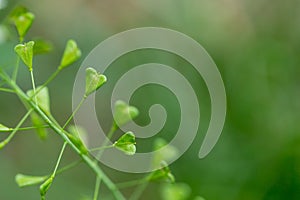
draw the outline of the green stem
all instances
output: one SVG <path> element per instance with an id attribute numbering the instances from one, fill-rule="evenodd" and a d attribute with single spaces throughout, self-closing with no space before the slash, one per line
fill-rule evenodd
<path id="1" fill-rule="evenodd" d="M 52 121 L 34 102 L 12 81 L 10 79 L 0 68 L 0 76 L 13 88 L 20 99 L 22 101 L 26 104 L 28 104 L 31 108 L 35 110 L 38 115 L 49 125 L 52 130 L 62 137 L 63 140 L 67 142 L 74 151 L 79 155 L 80 155 L 84 162 L 94 171 L 97 176 L 99 176 L 109 189 L 117 200 L 125 200 L 125 198 L 116 186 L 102 170 L 96 162 L 87 155 L 82 153 L 78 147 L 74 144 L 62 130 L 62 127 L 58 124 Z"/>
<path id="2" fill-rule="evenodd" d="M 149 183 L 147 180 L 146 182 L 145 182 L 138 187 L 133 193 L 131 197 L 130 196 L 129 200 L 138 200 L 139 198 L 147 187 Z"/>
<path id="3" fill-rule="evenodd" d="M 12 79 L 15 83 L 16 81 L 18 72 L 20 60 L 20 58 L 21 57 L 17 56 L 15 67 L 12 77 Z"/>
<path id="4" fill-rule="evenodd" d="M 59 168 L 56 172 L 56 175 L 60 174 L 76 166 L 82 162 L 82 159 L 80 159 L 78 160 L 73 162 L 65 166 L 60 169 Z"/>
<path id="5" fill-rule="evenodd" d="M 114 145 L 110 145 L 108 146 L 103 146 L 95 148 L 89 149 L 90 152 L 102 150 L 112 148 L 114 147 Z"/>
<path id="6" fill-rule="evenodd" d="M 71 115 L 68 119 L 63 126 L 63 129 L 67 126 L 74 117 L 77 112 L 80 108 L 84 102 L 86 98 L 87 97 L 83 97 L 80 102 L 77 106 L 75 110 L 73 111 Z"/>
<path id="7" fill-rule="evenodd" d="M 59 155 L 55 168 L 52 175 L 54 179 L 55 176 L 59 165 L 63 154 L 66 146 L 67 144 L 67 142 L 64 142 L 63 146 Z"/>
<path id="8" fill-rule="evenodd" d="M 37 103 L 36 90 L 35 86 L 35 82 L 33 72 L 33 70 L 30 71 L 31 77 L 33 91 L 33 95 L 35 100 L 36 105 Z"/>
<path id="9" fill-rule="evenodd" d="M 58 68 L 46 81 L 44 84 L 39 87 L 34 95 L 35 96 L 45 87 L 57 76 L 60 71 Z M 32 96 L 31 98 L 33 98 Z"/>
<path id="10" fill-rule="evenodd" d="M 38 128 L 49 128 L 49 125 L 43 125 L 45 126 L 33 127 L 23 127 L 16 129 L 17 128 L 12 129 L 14 128 L 10 128 L 7 130 L 0 130 L 0 132 L 9 132 L 17 130 L 18 131 L 23 131 L 32 130 Z"/>
<path id="11" fill-rule="evenodd" d="M 6 144 L 8 144 L 17 132 L 18 131 L 20 127 L 25 121 L 29 116 L 33 110 L 33 108 L 31 108 L 31 109 L 27 111 L 27 112 L 22 118 L 19 122 L 14 130 L 5 140 L 0 143 L 0 149 L 4 148 Z"/>
<path id="12" fill-rule="evenodd" d="M 108 144 L 113 135 L 118 128 L 116 127 L 118 126 L 115 126 L 114 122 L 108 134 L 107 135 L 107 136 L 101 146 L 102 147 L 104 147 L 108 146 Z M 99 160 L 101 157 L 105 149 L 105 147 L 104 149 L 100 149 L 100 150 L 96 156 L 97 159 Z"/>
<path id="13" fill-rule="evenodd" d="M 10 89 L 6 88 L 0 88 L 0 91 L 11 93 L 14 93 L 14 91 Z"/>
<path id="14" fill-rule="evenodd" d="M 80 159 L 78 160 L 73 162 L 59 169 L 57 169 L 55 176 L 56 174 L 56 176 L 66 171 L 71 169 L 72 168 L 76 166 L 82 162 L 82 159 Z M 53 173 L 50 175 L 45 176 L 49 178 L 54 175 L 53 174 Z"/>
<path id="15" fill-rule="evenodd" d="M 96 180 L 95 188 L 93 200 L 97 200 L 98 198 L 99 191 L 101 182 L 101 177 L 100 179 L 97 175 Z"/>
<path id="16" fill-rule="evenodd" d="M 131 187 L 145 183 L 147 180 L 145 179 L 138 179 L 140 180 L 135 180 L 119 183 L 117 185 L 120 190 L 121 189 Z"/>
<path id="17" fill-rule="evenodd" d="M 53 172 L 49 178 L 40 186 L 40 190 L 41 198 L 43 200 L 45 200 L 47 191 L 48 191 L 56 175 L 57 170 L 59 165 L 61 161 L 61 159 L 67 144 L 67 142 L 64 142 L 64 143 L 60 152 L 58 159 L 56 163 L 55 168 Z"/>

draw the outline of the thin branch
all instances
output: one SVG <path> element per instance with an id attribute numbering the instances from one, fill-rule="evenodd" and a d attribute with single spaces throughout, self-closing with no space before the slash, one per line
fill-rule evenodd
<path id="1" fill-rule="evenodd" d="M 93 200 L 97 200 L 98 198 L 100 187 L 101 181 L 101 177 L 100 179 L 97 175 L 96 180 L 95 188 Z"/>

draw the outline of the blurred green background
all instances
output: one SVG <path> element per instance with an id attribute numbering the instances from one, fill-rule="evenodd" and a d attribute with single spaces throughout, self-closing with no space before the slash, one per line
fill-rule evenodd
<path id="1" fill-rule="evenodd" d="M 1 21 L 16 4 L 25 5 L 37 16 L 28 38 L 37 36 L 53 41 L 54 51 L 48 55 L 36 57 L 34 61 L 37 84 L 42 84 L 45 79 L 54 72 L 59 62 L 66 41 L 71 38 L 75 39 L 83 52 L 83 58 L 100 42 L 112 35 L 136 27 L 152 26 L 170 28 L 186 34 L 198 41 L 209 53 L 216 63 L 222 75 L 226 89 L 228 101 L 228 109 L 226 123 L 222 136 L 213 151 L 204 160 L 199 160 L 197 154 L 210 118 L 210 102 L 206 87 L 201 78 L 196 76 L 191 66 L 183 60 L 174 55 L 164 52 L 152 50 L 143 50 L 131 53 L 120 58 L 112 64 L 106 73 L 110 81 L 97 96 L 104 101 L 98 106 L 100 122 L 108 129 L 111 124 L 111 117 L 109 99 L 113 84 L 125 70 L 142 63 L 157 62 L 173 66 L 188 78 L 198 94 L 201 110 L 201 121 L 198 135 L 193 144 L 186 153 L 170 166 L 178 182 L 184 182 L 190 185 L 192 192 L 191 197 L 200 195 L 209 200 L 259 200 L 300 199 L 300 67 L 300 2 L 296 0 L 283 1 L 277 0 L 270 1 L 230 0 L 203 1 L 197 0 L 151 0 L 126 1 L 118 0 L 98 0 L 32 1 L 0 0 L 1 9 L 0 16 Z M 34 187 L 19 189 L 13 180 L 16 173 L 40 175 L 48 174 L 53 169 L 62 141 L 52 131 L 47 141 L 40 141 L 35 133 L 28 131 L 19 133 L 8 146 L 0 151 L 0 200 L 29 199 L 39 199 L 38 189 Z M 158 102 L 165 106 L 169 114 L 167 123 L 159 136 L 169 140 L 176 131 L 180 113 L 176 98 L 165 88 L 157 86 L 145 86 L 137 91 L 130 101 L 142 111 L 136 123 L 147 124 L 149 120 L 147 113 L 150 105 Z M 48 194 L 49 199 L 79 199 L 92 194 L 94 187 L 94 174 L 82 163 L 80 166 L 57 177 Z M 49 85 L 51 97 L 51 105 L 52 113 L 62 124 L 72 112 L 72 88 L 76 73 L 82 60 L 65 70 Z M 0 123 L 14 127 L 26 111 L 14 95 L 0 92 Z M 14 35 L 7 35 L 2 31 L 0 38 L 0 64 L 9 72 L 15 61 L 14 46 L 17 42 Z M 139 178 L 143 175 L 121 173 L 103 166 L 106 172 L 117 182 Z M 151 184 L 140 199 L 159 199 L 160 184 Z M 25 91 L 31 87 L 30 78 L 25 67 L 21 67 L 18 82 Z M 69 148 L 63 158 L 63 164 L 67 164 L 78 157 Z M 147 151 L 154 140 L 150 139 L 137 140 L 142 144 L 139 151 Z M 123 65 L 122 71 L 109 70 Z M 123 191 L 127 196 L 131 193 L 131 189 Z M 106 195 L 107 191 L 104 187 L 100 194 Z M 0 133 L 0 140 L 8 135 Z"/>

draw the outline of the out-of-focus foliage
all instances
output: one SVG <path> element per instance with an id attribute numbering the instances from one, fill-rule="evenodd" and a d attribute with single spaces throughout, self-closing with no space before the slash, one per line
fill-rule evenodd
<path id="1" fill-rule="evenodd" d="M 53 48 L 57 50 L 48 57 L 39 56 L 36 62 L 45 64 L 36 68 L 38 86 L 60 65 L 53 59 L 64 52 L 65 38 L 74 38 L 82 48 L 83 57 L 100 42 L 114 34 L 134 27 L 155 26 L 170 28 L 187 34 L 203 45 L 215 61 L 222 75 L 226 89 L 228 101 L 228 114 L 223 134 L 213 152 L 205 159 L 199 160 L 197 156 L 199 145 L 207 128 L 210 112 L 209 96 L 204 82 L 199 80 L 192 68 L 185 60 L 166 52 L 151 50 L 138 51 L 129 53 L 116 60 L 105 73 L 109 79 L 98 98 L 102 105 L 97 105 L 99 119 L 108 130 L 111 124 L 112 114 L 110 110 L 110 96 L 114 83 L 129 69 L 142 63 L 155 62 L 167 64 L 178 70 L 189 79 L 195 90 L 200 91 L 198 95 L 201 109 L 201 120 L 199 133 L 193 145 L 181 158 L 171 165 L 172 172 L 176 177 L 176 181 L 187 183 L 191 189 L 191 196 L 203 196 L 206 200 L 215 199 L 229 200 L 292 199 L 300 199 L 300 128 L 299 124 L 300 112 L 300 2 L 295 0 L 285 1 L 275 0 L 271 1 L 231 0 L 200 1 L 194 0 L 134 1 L 110 0 L 48 1 L 38 2 L 26 0 L 21 2 L 30 8 L 37 18 L 28 35 L 38 35 L 53 41 Z M 18 172 L 26 174 L 44 174 L 50 170 L 57 155 L 59 137 L 52 134 L 48 142 L 40 141 L 30 131 L 17 135 L 10 146 L 0 153 L 0 170 L 6 173 L 1 173 L 0 184 L 0 199 L 20 199 L 24 196 L 35 199 L 36 191 L 30 188 L 26 190 L 19 190 L 12 177 Z M 144 149 L 137 150 L 144 152 L 152 148 L 155 137 L 162 137 L 169 141 L 178 128 L 180 112 L 178 102 L 167 89 L 157 86 L 146 86 L 135 92 L 131 103 L 139 108 L 140 114 L 136 121 L 140 124 L 149 124 L 148 109 L 153 103 L 162 103 L 168 112 L 168 119 L 163 130 L 153 138 L 136 140 Z M 80 167 L 57 178 L 49 195 L 49 199 L 61 199 L 67 195 L 70 199 L 77 199 L 90 194 L 93 190 L 94 179 L 90 171 L 84 167 Z M 52 96 L 51 103 L 57 106 L 51 112 L 63 123 L 71 112 L 71 96 L 76 69 L 66 68 L 49 87 Z M 14 68 L 15 54 L 11 50 L 16 44 L 12 38 L 17 37 L 17 31 L 7 26 L 0 26 L 0 62 L 7 71 Z M 21 116 L 23 107 L 12 94 L 0 93 L 0 122 L 12 128 Z M 8 1 L 0 0 L 0 19 L 4 23 L 6 14 L 16 5 L 17 1 Z M 130 179 L 140 175 L 128 175 L 105 168 L 115 180 Z M 155 185 L 150 185 L 142 199 L 160 198 Z M 25 76 L 27 68 L 22 67 L 20 73 L 24 79 L 17 80 L 25 90 L 30 88 L 29 77 Z M 69 151 L 66 156 L 66 160 L 71 160 L 75 155 Z M 2 2 L 7 2 L 7 7 L 2 9 Z"/>

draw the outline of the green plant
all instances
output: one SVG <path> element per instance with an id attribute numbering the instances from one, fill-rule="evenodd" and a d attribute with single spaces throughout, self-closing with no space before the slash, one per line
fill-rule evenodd
<path id="1" fill-rule="evenodd" d="M 115 184 L 111 180 L 102 170 L 98 161 L 90 155 L 90 151 L 98 151 L 100 156 L 103 151 L 108 148 L 115 148 L 123 152 L 128 155 L 134 155 L 136 151 L 136 144 L 134 132 L 126 132 L 116 141 L 112 145 L 108 146 L 108 142 L 112 137 L 116 130 L 120 127 L 137 117 L 139 113 L 137 108 L 128 105 L 122 101 L 117 101 L 115 105 L 114 119 L 110 131 L 107 135 L 107 140 L 103 142 L 103 145 L 94 149 L 87 149 L 82 140 L 85 133 L 84 128 L 70 124 L 76 113 L 88 97 L 99 89 L 107 80 L 106 76 L 91 68 L 86 68 L 86 80 L 85 91 L 80 102 L 75 110 L 62 126 L 60 125 L 51 113 L 49 90 L 47 86 L 62 70 L 79 60 L 82 53 L 74 40 L 69 40 L 66 45 L 60 64 L 52 75 L 40 86 L 36 87 L 35 82 L 33 60 L 36 55 L 41 52 L 45 53 L 51 50 L 51 46 L 47 41 L 39 40 L 25 42 L 25 37 L 32 24 L 35 16 L 24 7 L 16 7 L 8 17 L 7 21 L 13 24 L 17 30 L 19 37 L 19 42 L 14 49 L 17 55 L 16 65 L 11 75 L 7 74 L 1 66 L 0 71 L 1 82 L 2 81 L 0 92 L 6 92 L 13 93 L 18 97 L 25 107 L 27 111 L 17 125 L 13 128 L 0 124 L 0 132 L 5 132 L 9 133 L 5 140 L 0 142 L 0 149 L 4 148 L 13 138 L 18 131 L 35 129 L 41 139 L 46 139 L 48 134 L 46 129 L 51 129 L 62 138 L 63 144 L 53 171 L 47 175 L 39 176 L 17 174 L 15 179 L 20 188 L 35 185 L 39 185 L 41 199 L 46 199 L 46 195 L 54 181 L 56 176 L 74 167 L 83 162 L 93 170 L 96 176 L 96 181 L 93 200 L 98 199 L 98 194 L 101 181 L 107 186 L 116 199 L 126 199 L 120 190 L 124 188 L 140 185 L 129 199 L 138 199 L 149 182 L 156 181 L 161 181 L 173 183 L 175 179 L 166 163 L 162 160 L 171 153 L 166 151 L 166 155 L 159 155 L 155 157 L 156 165 L 161 165 L 158 170 L 152 172 L 142 179 L 123 183 Z M 28 67 L 29 75 L 31 78 L 32 90 L 24 92 L 17 83 L 18 72 L 20 60 Z M 66 147 L 70 147 L 79 155 L 80 159 L 73 162 L 66 166 L 60 167 L 60 162 Z M 33 127 L 21 127 L 29 117 L 32 122 Z M 160 139 L 159 145 L 156 149 L 163 146 Z M 171 152 L 175 152 L 172 148 Z"/>

